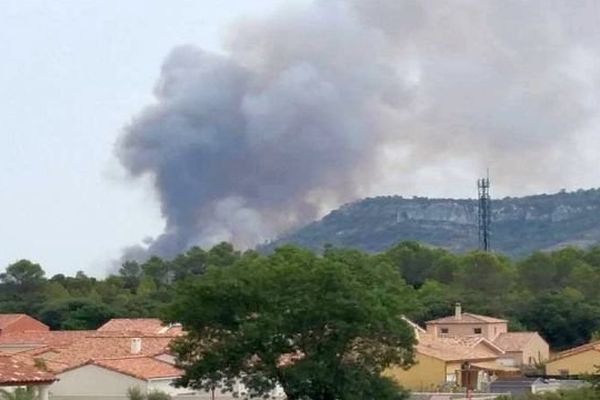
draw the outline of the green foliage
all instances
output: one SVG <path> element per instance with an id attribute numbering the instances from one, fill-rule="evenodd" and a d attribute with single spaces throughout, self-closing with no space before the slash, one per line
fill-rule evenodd
<path id="1" fill-rule="evenodd" d="M 5 273 L 0 274 L 0 281 L 9 284 L 13 284 L 22 289 L 27 289 L 34 288 L 43 278 L 45 274 L 40 265 L 31 262 L 27 260 L 21 260 L 8 266 Z"/>
<path id="2" fill-rule="evenodd" d="M 411 288 L 410 296 L 405 296 L 408 317 L 420 323 L 453 313 L 453 304 L 460 301 L 466 311 L 509 319 L 511 330 L 537 330 L 557 351 L 600 338 L 600 292 L 596 288 L 600 286 L 600 247 L 582 250 L 568 248 L 548 253 L 537 252 L 516 262 L 500 255 L 475 252 L 456 254 L 411 242 L 397 244 L 386 251 L 373 255 L 357 250 L 343 250 L 328 245 L 321 258 L 307 250 L 287 260 L 299 265 L 310 264 L 309 260 L 323 260 L 352 269 L 359 265 L 384 265 L 402 276 Z M 125 262 L 115 275 L 98 280 L 79 271 L 74 277 L 58 274 L 46 280 L 42 266 L 30 261 L 22 260 L 8 266 L 0 276 L 0 313 L 26 313 L 41 320 L 54 329 L 94 329 L 111 317 L 158 317 L 173 300 L 175 289 L 181 282 L 194 282 L 199 278 L 236 265 L 261 265 L 284 257 L 290 248 L 280 249 L 267 258 L 252 250 L 241 254 L 229 244 L 223 243 L 207 250 L 195 247 L 173 259 L 152 258 L 143 263 Z"/>
<path id="3" fill-rule="evenodd" d="M 146 397 L 139 386 L 133 386 L 128 388 L 127 392 L 127 396 L 128 400 L 146 400 Z"/>
<path id="4" fill-rule="evenodd" d="M 0 400 L 37 400 L 37 389 L 33 386 L 27 386 L 25 387 L 19 387 L 13 390 L 8 390 L 0 388 Z"/>
<path id="5" fill-rule="evenodd" d="M 67 299 L 49 303 L 40 313 L 40 319 L 53 329 L 68 330 L 79 330 L 94 329 L 106 322 L 111 318 L 115 316 L 115 312 L 108 306 L 89 299 Z"/>
<path id="6" fill-rule="evenodd" d="M 406 285 L 392 266 L 376 258 L 357 251 L 330 250 L 320 257 L 308 251 L 292 247 L 283 247 L 267 258 L 248 252 L 229 265 L 209 268 L 202 277 L 184 281 L 180 284 L 169 317 L 182 323 L 189 332 L 173 346 L 185 374 L 177 383 L 187 387 L 210 389 L 216 386 L 231 391 L 236 379 L 241 378 L 251 395 L 264 396 L 279 382 L 289 399 L 402 399 L 406 394 L 379 373 L 390 365 L 410 366 L 413 361 L 413 331 L 400 317 L 416 306 L 412 289 Z"/>
<path id="7" fill-rule="evenodd" d="M 172 398 L 169 394 L 159 390 L 152 390 L 147 394 L 146 399 L 147 400 L 171 400 Z"/>

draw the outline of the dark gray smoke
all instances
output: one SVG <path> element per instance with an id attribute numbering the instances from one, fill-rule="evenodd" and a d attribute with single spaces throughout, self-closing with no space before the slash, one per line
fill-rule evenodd
<path id="1" fill-rule="evenodd" d="M 449 173 L 474 179 L 487 166 L 492 166 L 496 184 L 510 194 L 513 186 L 548 189 L 569 182 L 568 173 L 587 164 L 585 148 L 598 141 L 591 133 L 598 119 L 598 95 L 600 87 L 600 8 L 594 0 L 532 1 L 491 0 L 453 1 L 369 0 L 320 0 L 305 8 L 283 11 L 266 19 L 241 23 L 230 30 L 226 56 L 211 54 L 192 46 L 176 48 L 166 59 L 155 92 L 156 102 L 146 108 L 130 123 L 117 145 L 118 157 L 133 177 L 151 174 L 167 224 L 164 234 L 150 243 L 147 253 L 172 255 L 192 245 L 208 245 L 226 239 L 240 246 L 251 246 L 319 215 L 324 209 L 392 185 L 392 191 L 403 193 L 425 179 Z"/>

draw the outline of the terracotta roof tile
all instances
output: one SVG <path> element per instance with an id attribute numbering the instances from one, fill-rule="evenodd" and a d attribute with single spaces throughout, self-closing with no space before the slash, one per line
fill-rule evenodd
<path id="1" fill-rule="evenodd" d="M 48 332 L 29 332 L 17 334 L 12 333 L 0 336 L 0 353 L 3 345 L 8 346 L 16 346 L 23 345 L 25 349 L 17 354 L 24 357 L 43 359 L 49 369 L 55 373 L 89 361 L 95 359 L 132 356 L 132 339 L 137 338 L 141 339 L 141 349 L 137 356 L 152 356 L 168 351 L 170 342 L 175 338 L 171 335 L 147 334 L 136 332 L 107 332 L 85 331 L 52 331 Z"/>
<path id="2" fill-rule="evenodd" d="M 161 320 L 154 318 L 136 318 L 132 319 L 116 318 L 108 321 L 98 329 L 98 332 L 105 332 L 110 331 L 117 332 L 124 332 L 133 331 L 154 334 L 162 334 L 169 335 L 181 333 L 181 326 L 177 324 L 175 325 L 164 325 Z"/>
<path id="3" fill-rule="evenodd" d="M 417 352 L 445 361 L 480 360 L 487 360 L 497 358 L 498 354 L 491 350 L 484 350 L 474 346 L 469 346 L 460 340 L 453 338 L 437 338 L 432 335 L 426 334 L 420 334 L 416 348 Z"/>
<path id="4" fill-rule="evenodd" d="M 26 363 L 14 357 L 6 355 L 0 355 L 0 385 L 8 386 L 13 385 L 20 385 L 30 383 L 49 383 L 56 380 L 56 378 L 53 374 L 37 368 L 34 365 Z"/>
<path id="5" fill-rule="evenodd" d="M 140 379 L 146 380 L 162 378 L 174 378 L 182 375 L 182 371 L 170 364 L 150 357 L 123 357 L 125 358 L 105 359 L 97 359 L 90 362 L 92 364 L 134 377 Z"/>
<path id="6" fill-rule="evenodd" d="M 2 329 L 9 325 L 13 323 L 24 316 L 26 315 L 24 314 L 0 314 L 0 329 Z"/>
<path id="7" fill-rule="evenodd" d="M 131 349 L 132 337 L 89 337 L 77 342 L 53 355 L 49 360 L 53 363 L 54 371 L 57 372 L 78 365 L 82 364 L 90 360 L 132 356 Z M 162 353 L 169 348 L 172 337 L 141 337 L 141 349 L 137 356 L 152 356 Z"/>
<path id="8" fill-rule="evenodd" d="M 28 331 L 26 332 L 11 332 L 0 334 L 0 346 L 5 345 L 35 345 L 42 346 L 65 347 L 70 345 L 76 341 L 93 334 L 97 332 L 93 331 Z"/>
<path id="9" fill-rule="evenodd" d="M 491 317 L 475 314 L 469 313 L 462 313 L 460 319 L 457 319 L 454 315 L 441 318 L 425 322 L 428 324 L 461 324 L 484 323 L 506 323 L 508 320 L 499 319 Z"/>
<path id="10" fill-rule="evenodd" d="M 505 351 L 511 352 L 522 351 L 531 340 L 538 335 L 536 332 L 507 332 L 499 334 L 497 338 L 494 340 L 494 344 L 501 348 Z"/>

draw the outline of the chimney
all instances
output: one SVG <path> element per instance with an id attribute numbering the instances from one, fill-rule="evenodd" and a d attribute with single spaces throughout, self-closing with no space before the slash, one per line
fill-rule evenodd
<path id="1" fill-rule="evenodd" d="M 131 341 L 131 354 L 138 354 L 141 352 L 142 348 L 142 339 L 140 338 L 132 338 Z"/>
<path id="2" fill-rule="evenodd" d="M 461 320 L 462 318 L 462 312 L 461 303 L 458 303 L 458 301 L 455 305 L 455 319 L 457 320 Z"/>

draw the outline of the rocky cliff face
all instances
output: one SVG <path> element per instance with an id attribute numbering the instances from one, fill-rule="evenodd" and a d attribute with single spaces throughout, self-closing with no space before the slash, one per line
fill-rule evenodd
<path id="1" fill-rule="evenodd" d="M 472 199 L 441 199 L 389 197 L 378 197 L 366 199 L 346 205 L 332 212 L 320 220 L 282 237 L 265 247 L 270 248 L 285 243 L 294 243 L 318 250 L 328 243 L 342 247 L 354 247 L 369 251 L 380 251 L 400 241 L 415 240 L 459 252 L 477 248 L 478 243 L 477 220 L 477 201 Z M 600 243 L 600 188 L 569 193 L 564 192 L 516 198 L 492 199 L 492 230 L 491 243 L 493 250 L 520 257 L 535 250 L 549 250 L 571 245 L 586 247 Z"/>

